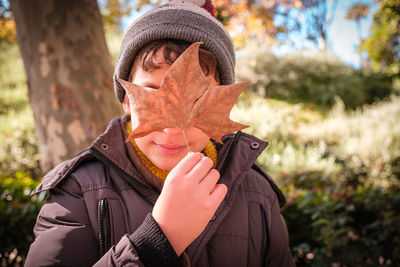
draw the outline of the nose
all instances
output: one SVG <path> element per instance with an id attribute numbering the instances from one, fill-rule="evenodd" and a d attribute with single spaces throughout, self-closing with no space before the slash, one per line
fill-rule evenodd
<path id="1" fill-rule="evenodd" d="M 166 128 L 162 131 L 169 135 L 177 135 L 182 134 L 182 129 L 176 128 Z"/>

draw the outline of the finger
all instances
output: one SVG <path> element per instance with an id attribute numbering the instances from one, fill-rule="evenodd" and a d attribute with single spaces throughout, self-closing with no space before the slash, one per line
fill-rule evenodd
<path id="1" fill-rule="evenodd" d="M 175 173 L 185 174 L 191 171 L 192 169 L 204 156 L 202 153 L 194 153 L 190 152 L 170 171 L 173 172 L 177 172 Z"/>
<path id="2" fill-rule="evenodd" d="M 200 184 L 205 190 L 211 194 L 212 189 L 213 190 L 217 183 L 220 177 L 220 173 L 216 170 L 215 169 L 211 169 L 205 177 L 201 180 Z"/>
<path id="3" fill-rule="evenodd" d="M 214 205 L 215 209 L 214 213 L 218 207 L 221 203 L 225 197 L 228 191 L 226 185 L 222 184 L 217 184 L 214 188 L 210 194 L 209 202 L 210 201 L 211 201 L 211 205 Z"/>
<path id="4" fill-rule="evenodd" d="M 207 157 L 203 157 L 192 169 L 188 174 L 188 177 L 199 183 L 209 172 L 213 165 L 213 161 L 209 158 Z"/>

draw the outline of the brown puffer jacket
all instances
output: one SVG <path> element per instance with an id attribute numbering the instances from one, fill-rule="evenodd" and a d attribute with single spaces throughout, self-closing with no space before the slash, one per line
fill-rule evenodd
<path id="1" fill-rule="evenodd" d="M 168 255 L 173 250 L 169 243 L 158 245 L 154 232 L 161 232 L 150 215 L 159 194 L 148 185 L 145 180 L 128 158 L 120 123 L 120 118 L 112 120 L 105 133 L 94 141 L 93 145 L 70 160 L 62 163 L 48 173 L 33 194 L 50 189 L 48 199 L 40 211 L 34 230 L 36 237 L 30 248 L 25 266 L 157 266 L 155 258 L 164 265 L 180 265 L 179 261 L 174 263 Z M 287 229 L 280 213 L 280 208 L 284 203 L 284 197 L 272 180 L 255 165 L 255 160 L 268 144 L 246 133 L 225 136 L 224 145 L 218 148 L 218 169 L 221 173 L 220 183 L 227 184 L 228 193 L 204 231 L 186 250 L 191 266 L 295 266 L 289 249 Z"/>

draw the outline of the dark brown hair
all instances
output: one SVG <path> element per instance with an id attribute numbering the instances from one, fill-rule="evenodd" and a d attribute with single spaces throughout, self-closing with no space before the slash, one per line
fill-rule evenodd
<path id="1" fill-rule="evenodd" d="M 137 55 L 131 71 L 129 79 L 131 80 L 134 73 L 135 73 L 137 66 L 140 66 L 144 70 L 148 72 L 161 67 L 164 63 L 172 65 L 179 56 L 190 46 L 189 42 L 179 40 L 171 39 L 163 39 L 155 41 L 149 43 L 140 50 Z M 199 60 L 200 66 L 206 76 L 213 74 L 216 81 L 219 82 L 219 74 L 217 70 L 217 62 L 215 56 L 210 52 L 204 49 L 200 48 L 199 51 Z M 164 47 L 163 59 L 160 63 L 156 56 L 157 51 Z"/>

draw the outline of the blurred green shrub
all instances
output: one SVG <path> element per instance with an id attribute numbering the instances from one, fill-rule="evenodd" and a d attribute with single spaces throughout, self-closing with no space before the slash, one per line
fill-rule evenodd
<path id="1" fill-rule="evenodd" d="M 359 186 L 353 194 L 343 194 L 317 188 L 310 190 L 295 190 L 289 195 L 287 207 L 283 210 L 290 236 L 290 244 L 298 266 L 400 266 L 400 188 L 398 187 L 386 192 L 370 187 Z"/>
<path id="2" fill-rule="evenodd" d="M 26 172 L 34 178 L 38 178 L 42 175 L 39 166 L 39 155 L 38 148 L 36 144 L 36 138 L 35 125 L 32 110 L 29 104 L 27 92 L 28 92 L 24 72 L 23 64 L 19 54 L 18 46 L 14 45 L 0 43 L 0 71 L 0 108 L 0 141 L 1 145 L 0 154 L 0 175 L 11 175 L 19 171 Z"/>
<path id="3" fill-rule="evenodd" d="M 400 96 L 391 96 L 388 101 L 377 103 L 352 111 L 345 111 L 343 102 L 338 99 L 332 110 L 321 112 L 303 104 L 290 105 L 285 102 L 246 95 L 233 109 L 232 118 L 251 126 L 244 130 L 270 142 L 270 146 L 261 155 L 258 162 L 266 171 L 274 177 L 288 197 L 288 203 L 284 210 L 284 214 L 288 227 L 292 251 L 296 258 L 297 266 L 398 266 L 400 262 L 400 127 L 398 120 L 400 116 Z"/>
<path id="4" fill-rule="evenodd" d="M 45 194 L 34 195 L 31 199 L 30 194 L 34 188 L 38 185 L 38 181 L 36 181 L 22 172 L 18 172 L 13 176 L 0 175 L 0 259 L 0 263 L 8 266 L 22 264 L 27 253 L 30 245 L 34 238 L 33 231 L 33 227 L 35 223 L 37 215 L 44 201 Z"/>
<path id="5" fill-rule="evenodd" d="M 20 125 L 10 126 L 6 131 L 0 132 L 0 141 L 2 144 L 2 148 L 0 152 L 0 174 L 12 175 L 16 172 L 24 172 L 35 178 L 40 178 L 42 173 L 39 166 L 39 154 L 36 142 L 36 133 L 33 125 L 23 124 L 23 118 L 19 118 L 16 122 L 21 123 Z"/>
<path id="6" fill-rule="evenodd" d="M 260 45 L 252 44 L 243 51 L 239 52 L 236 72 L 236 76 L 239 81 L 250 81 L 249 90 L 254 91 L 265 97 L 281 99 L 293 102 L 310 102 L 323 105 L 331 106 L 335 104 L 335 96 L 339 96 L 343 101 L 347 108 L 354 108 L 361 105 L 383 99 L 389 95 L 393 90 L 392 78 L 382 73 L 363 70 L 358 70 L 344 63 L 332 55 L 325 53 L 313 53 L 305 51 L 301 53 L 291 54 L 278 57 L 271 52 L 267 47 Z"/>
<path id="7" fill-rule="evenodd" d="M 232 112 L 232 118 L 250 126 L 246 131 L 270 142 L 269 148 L 260 155 L 258 162 L 262 168 L 272 175 L 283 186 L 292 185 L 303 188 L 312 180 L 313 181 L 309 186 L 332 187 L 339 191 L 348 190 L 353 190 L 360 184 L 371 185 L 375 187 L 389 188 L 399 184 L 400 134 L 400 125 L 397 120 L 400 116 L 400 97 L 394 95 L 390 100 L 374 104 L 359 110 L 346 112 L 340 100 L 329 112 L 324 114 L 308 108 L 304 104 L 290 105 L 284 102 L 275 100 L 268 100 L 258 97 L 251 97 L 241 100 Z"/>

